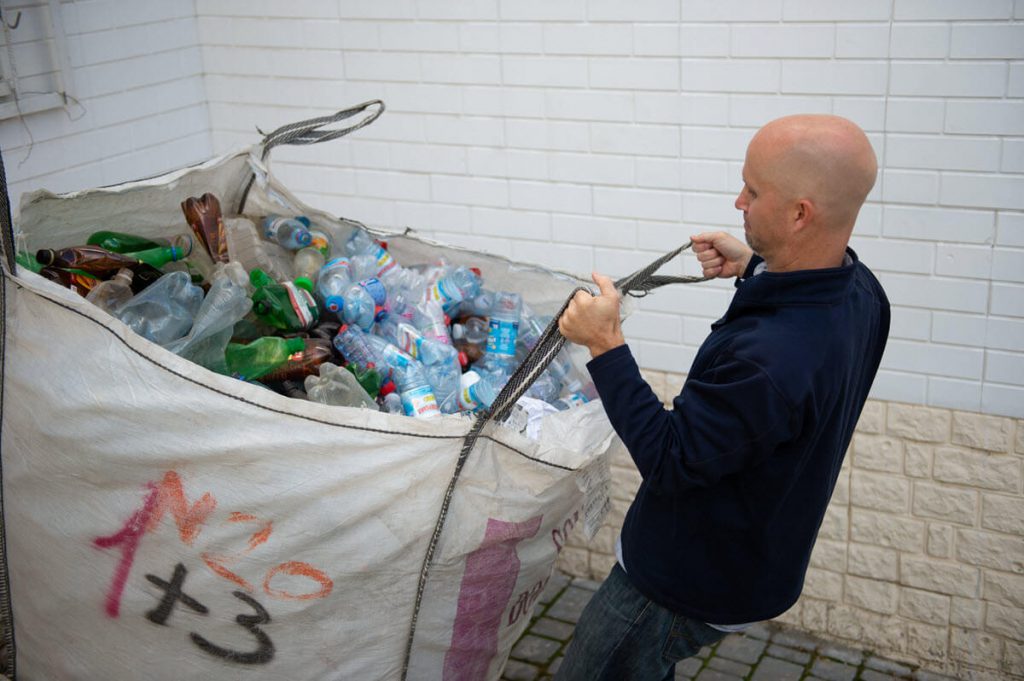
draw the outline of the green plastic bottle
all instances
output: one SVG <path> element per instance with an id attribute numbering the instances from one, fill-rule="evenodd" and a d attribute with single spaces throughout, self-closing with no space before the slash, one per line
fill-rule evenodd
<path id="1" fill-rule="evenodd" d="M 118 253 L 132 253 L 166 246 L 166 244 L 130 234 L 113 231 L 99 231 L 92 234 L 87 240 L 87 244 L 100 246 L 110 251 Z"/>
<path id="2" fill-rule="evenodd" d="M 233 377 L 248 381 L 260 378 L 286 362 L 291 355 L 303 351 L 306 345 L 302 338 L 294 338 L 286 339 L 274 336 L 266 336 L 247 344 L 229 343 L 226 348 L 225 357 L 228 370 Z"/>
<path id="3" fill-rule="evenodd" d="M 298 331 L 311 329 L 319 320 L 319 310 L 316 302 L 312 295 L 312 283 L 307 279 L 301 278 L 293 282 L 278 283 L 261 270 L 255 267 L 250 274 L 250 281 L 255 289 L 252 296 L 253 304 L 253 311 L 258 318 L 276 328 L 288 331 Z"/>
<path id="4" fill-rule="evenodd" d="M 142 261 L 155 267 L 161 267 L 170 262 L 178 261 L 189 255 L 190 249 L 188 251 L 176 245 L 170 246 L 158 246 L 154 248 L 138 251 L 131 252 L 130 255 Z"/>

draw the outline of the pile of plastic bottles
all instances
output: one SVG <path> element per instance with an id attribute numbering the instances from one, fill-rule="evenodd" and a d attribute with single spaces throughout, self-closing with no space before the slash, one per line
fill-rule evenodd
<path id="1" fill-rule="evenodd" d="M 109 231 L 95 232 L 84 245 L 18 254 L 19 263 L 75 291 L 146 338 L 209 369 L 295 397 L 332 405 L 372 408 L 419 418 L 478 411 L 490 407 L 511 374 L 538 340 L 549 319 L 536 315 L 516 292 L 486 289 L 480 269 L 437 262 L 403 266 L 392 257 L 386 246 L 358 227 L 341 243 L 303 216 L 221 217 L 219 201 L 210 193 L 181 204 L 192 233 L 168 242 Z M 530 388 L 524 401 L 543 401 L 546 410 L 563 410 L 591 400 L 596 394 L 563 351 Z"/>

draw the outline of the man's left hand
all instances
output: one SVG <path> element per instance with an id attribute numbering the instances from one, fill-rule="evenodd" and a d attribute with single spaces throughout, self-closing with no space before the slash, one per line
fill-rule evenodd
<path id="1" fill-rule="evenodd" d="M 589 347 L 592 358 L 626 343 L 621 330 L 620 307 L 621 297 L 610 278 L 594 272 L 591 277 L 600 289 L 600 295 L 593 295 L 585 291 L 578 291 L 559 320 L 559 330 L 569 341 Z"/>

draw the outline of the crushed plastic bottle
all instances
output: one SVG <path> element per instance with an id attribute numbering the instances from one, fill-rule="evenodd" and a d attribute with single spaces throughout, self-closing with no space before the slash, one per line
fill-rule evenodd
<path id="1" fill-rule="evenodd" d="M 310 375 L 305 378 L 304 383 L 305 391 L 309 400 L 335 406 L 362 407 L 377 410 L 378 405 L 363 388 L 352 373 L 333 364 L 325 362 L 319 365 L 319 375 Z"/>
<path id="2" fill-rule="evenodd" d="M 399 267 L 396 261 L 382 244 L 374 239 L 364 230 L 356 229 L 352 233 L 346 243 L 346 251 L 350 257 L 359 256 L 369 256 L 373 258 L 375 269 L 373 276 L 379 279 L 387 277 L 392 271 Z"/>
<path id="3" fill-rule="evenodd" d="M 248 294 L 244 269 L 236 262 L 219 264 L 212 283 L 197 312 L 191 329 L 186 336 L 167 345 L 167 349 L 198 364 L 219 373 L 226 373 L 225 350 L 231 339 L 234 327 L 251 309 L 252 302 Z"/>
<path id="4" fill-rule="evenodd" d="M 457 360 L 457 353 L 453 347 L 424 337 L 414 326 L 390 314 L 383 317 L 377 328 L 381 336 L 415 359 L 419 360 L 426 365 L 430 365 Z"/>
<path id="5" fill-rule="evenodd" d="M 191 328 L 204 296 L 201 288 L 192 284 L 190 276 L 184 272 L 172 272 L 163 276 L 155 283 L 114 310 L 114 315 L 140 335 L 157 344 L 165 345 L 186 335 Z"/>
<path id="6" fill-rule="evenodd" d="M 352 272 L 350 260 L 344 256 L 340 256 L 329 261 L 321 268 L 316 280 L 316 292 L 328 311 L 338 314 L 343 308 L 344 302 L 343 295 L 345 291 L 352 283 Z"/>
<path id="7" fill-rule="evenodd" d="M 462 410 L 474 412 L 490 408 L 500 391 L 501 387 L 493 375 L 486 374 L 482 375 L 475 371 L 471 370 L 463 374 L 458 400 L 459 406 Z"/>
<path id="8" fill-rule="evenodd" d="M 349 286 L 342 296 L 342 312 L 341 317 L 345 323 L 354 324 L 367 332 L 383 316 L 384 308 L 387 298 L 387 291 L 383 284 L 376 278 L 370 278 L 361 280 Z M 327 303 L 329 310 L 337 305 L 337 299 L 333 297 Z"/>
<path id="9" fill-rule="evenodd" d="M 552 403 L 558 410 L 563 411 L 585 404 L 596 399 L 598 395 L 593 383 L 588 383 L 578 391 L 557 400 Z"/>

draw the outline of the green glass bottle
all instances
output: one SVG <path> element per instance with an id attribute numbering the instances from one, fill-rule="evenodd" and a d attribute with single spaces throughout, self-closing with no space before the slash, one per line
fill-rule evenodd
<path id="1" fill-rule="evenodd" d="M 288 331 L 298 331 L 310 329 L 319 321 L 319 310 L 316 302 L 311 293 L 312 286 L 308 279 L 300 279 L 295 282 L 277 283 L 260 269 L 256 268 L 250 272 L 250 281 L 255 289 L 252 296 L 253 304 L 253 311 L 258 318 L 276 328 Z"/>
<path id="2" fill-rule="evenodd" d="M 125 233 L 113 231 L 99 231 L 91 234 L 87 241 L 88 245 L 96 245 L 116 253 L 132 253 L 166 246 L 167 242 L 160 242 Z"/>
<path id="3" fill-rule="evenodd" d="M 260 378 L 286 362 L 290 356 L 303 351 L 306 345 L 302 338 L 294 338 L 286 339 L 274 336 L 266 336 L 247 344 L 229 343 L 224 354 L 228 370 L 233 377 L 248 381 Z"/>

